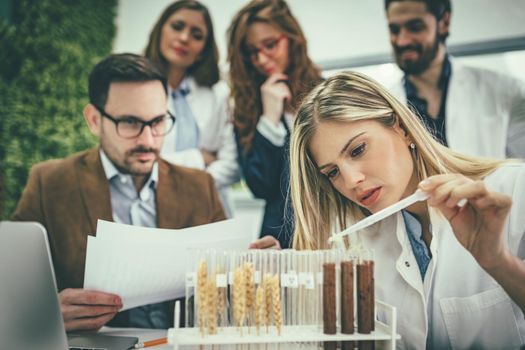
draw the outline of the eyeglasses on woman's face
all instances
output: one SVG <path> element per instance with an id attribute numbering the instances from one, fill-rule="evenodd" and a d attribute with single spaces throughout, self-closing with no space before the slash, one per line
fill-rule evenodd
<path id="1" fill-rule="evenodd" d="M 157 137 L 164 136 L 172 130 L 176 120 L 175 116 L 168 111 L 164 114 L 156 117 L 148 121 L 146 121 L 134 116 L 123 116 L 117 118 L 108 114 L 101 107 L 96 107 L 103 117 L 107 118 L 115 124 L 117 134 L 121 137 L 129 139 L 135 138 L 141 135 L 147 125 L 150 127 L 153 136 Z"/>
<path id="2" fill-rule="evenodd" d="M 284 34 L 280 34 L 280 35 L 274 38 L 266 39 L 262 44 L 246 48 L 246 56 L 252 61 L 257 61 L 261 52 L 266 56 L 272 57 L 276 52 L 278 48 L 279 42 L 286 37 Z"/>

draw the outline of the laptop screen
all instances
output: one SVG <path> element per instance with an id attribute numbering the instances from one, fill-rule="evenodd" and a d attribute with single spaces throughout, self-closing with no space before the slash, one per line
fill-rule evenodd
<path id="1" fill-rule="evenodd" d="M 57 297 L 54 275 L 51 265 L 48 243 L 44 227 L 38 223 L 22 222 L 0 222 L 0 280 L 2 284 L 0 291 L 0 336 L 6 349 L 46 349 L 53 350 L 67 349 L 67 341 Z"/>
<path id="2" fill-rule="evenodd" d="M 0 339 L 2 343 L 2 349 L 31 350 L 68 350 L 68 342 L 60 310 L 50 252 L 45 228 L 38 223 L 30 222 L 6 222 L 0 222 Z M 95 334 L 87 335 L 76 335 L 71 338 L 71 345 L 84 348 L 92 347 L 110 350 L 114 349 L 118 350 L 127 349 L 137 342 L 137 337 L 114 337 Z"/>

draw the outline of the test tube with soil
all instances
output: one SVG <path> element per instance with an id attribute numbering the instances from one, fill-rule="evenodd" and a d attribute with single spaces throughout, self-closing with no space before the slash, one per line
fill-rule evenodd
<path id="1" fill-rule="evenodd" d="M 356 268 L 357 282 L 357 304 L 358 332 L 362 334 L 370 334 L 374 329 L 374 307 L 375 303 L 374 282 L 374 264 L 372 251 L 369 250 L 362 253 Z M 359 350 L 365 350 L 374 349 L 375 345 L 374 341 L 362 341 L 358 343 Z"/>
<path id="2" fill-rule="evenodd" d="M 354 264 L 353 260 L 346 260 L 341 262 L 341 333 L 346 334 L 354 334 Z M 354 341 L 346 341 L 342 343 L 342 350 L 350 350 L 354 349 L 355 345 Z"/>
<path id="3" fill-rule="evenodd" d="M 329 262 L 323 264 L 323 330 L 324 334 L 336 334 L 337 330 L 336 323 L 336 270 L 335 263 Z M 324 342 L 324 350 L 337 350 L 337 342 Z"/>

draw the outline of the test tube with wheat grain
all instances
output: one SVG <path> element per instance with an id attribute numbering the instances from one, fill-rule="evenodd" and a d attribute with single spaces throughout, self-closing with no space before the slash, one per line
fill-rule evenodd
<path id="1" fill-rule="evenodd" d="M 242 267 L 237 267 L 234 272 L 233 295 L 233 308 L 234 320 L 239 329 L 242 335 L 242 327 L 244 323 L 246 308 L 246 287 L 245 280 L 244 271 Z"/>
<path id="2" fill-rule="evenodd" d="M 201 261 L 198 268 L 197 278 L 198 278 L 197 284 L 198 290 L 197 288 L 198 316 L 198 322 L 200 331 L 202 336 L 204 336 L 205 324 L 206 316 L 207 310 L 206 312 L 207 294 L 207 265 L 206 261 Z"/>

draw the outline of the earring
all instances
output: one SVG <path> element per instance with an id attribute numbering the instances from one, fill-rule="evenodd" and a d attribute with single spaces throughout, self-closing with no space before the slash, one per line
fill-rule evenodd
<path id="1" fill-rule="evenodd" d="M 409 146 L 409 148 L 412 150 L 410 151 L 414 151 L 416 147 L 415 143 L 411 142 Z"/>

